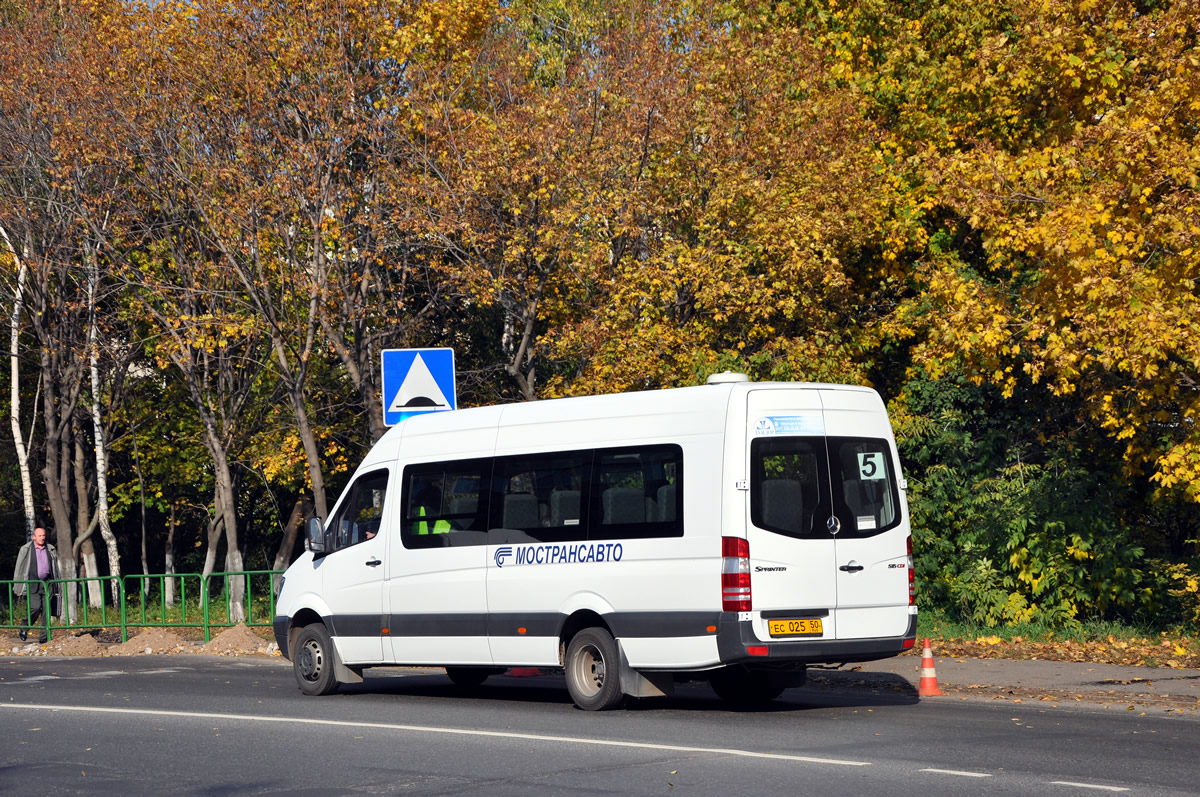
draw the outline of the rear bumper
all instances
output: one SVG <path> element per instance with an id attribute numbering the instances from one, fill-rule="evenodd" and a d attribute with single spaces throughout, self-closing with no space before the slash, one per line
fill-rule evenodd
<path id="1" fill-rule="evenodd" d="M 717 640 L 720 659 L 725 664 L 841 663 L 873 661 L 894 656 L 914 647 L 917 629 L 917 615 L 911 615 L 907 630 L 902 636 L 844 640 L 828 639 L 793 641 L 762 641 L 753 634 L 751 621 L 739 621 L 737 613 L 722 611 L 718 627 Z M 750 654 L 750 648 L 757 650 L 757 654 Z"/>

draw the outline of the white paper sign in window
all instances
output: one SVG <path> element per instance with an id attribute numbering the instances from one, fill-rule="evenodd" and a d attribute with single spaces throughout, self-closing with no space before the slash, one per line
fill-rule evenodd
<path id="1" fill-rule="evenodd" d="M 861 452 L 857 454 L 859 465 L 859 478 L 864 481 L 873 480 L 882 480 L 886 478 L 886 471 L 882 452 Z"/>

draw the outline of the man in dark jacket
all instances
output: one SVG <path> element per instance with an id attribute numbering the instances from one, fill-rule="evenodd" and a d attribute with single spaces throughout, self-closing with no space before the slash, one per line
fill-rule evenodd
<path id="1" fill-rule="evenodd" d="M 19 597 L 25 594 L 28 586 L 29 603 L 28 626 L 21 629 L 19 635 L 22 641 L 27 639 L 28 631 L 48 609 L 46 602 L 47 597 L 57 598 L 58 585 L 45 583 L 59 579 L 59 562 L 55 547 L 46 541 L 46 532 L 44 528 L 39 527 L 34 530 L 32 539 L 19 549 L 13 579 L 15 583 L 13 589 L 15 595 Z M 44 629 L 39 639 L 40 644 L 48 641 Z"/>

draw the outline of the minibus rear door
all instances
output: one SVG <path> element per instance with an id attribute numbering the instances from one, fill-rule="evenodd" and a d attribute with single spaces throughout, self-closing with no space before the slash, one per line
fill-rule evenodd
<path id="1" fill-rule="evenodd" d="M 822 390 L 827 448 L 828 446 L 832 511 L 826 525 L 835 533 L 836 635 L 839 639 L 877 638 L 904 635 L 910 619 L 907 545 L 910 528 L 905 506 L 899 488 L 899 465 L 891 429 L 882 400 L 872 391 Z"/>
<path id="2" fill-rule="evenodd" d="M 836 630 L 837 580 L 836 539 L 825 526 L 833 513 L 820 393 L 815 389 L 749 390 L 747 402 L 749 490 L 747 536 L 749 542 L 752 606 L 758 614 L 754 632 L 761 639 L 799 640 L 835 638 Z"/>

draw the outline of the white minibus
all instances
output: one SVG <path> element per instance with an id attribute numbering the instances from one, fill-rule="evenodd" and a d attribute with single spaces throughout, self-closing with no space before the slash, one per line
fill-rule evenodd
<path id="1" fill-rule="evenodd" d="M 820 384 L 750 382 L 742 374 L 718 374 L 704 386 L 483 407 L 411 417 L 389 430 L 364 459 L 327 520 L 310 521 L 305 553 L 287 569 L 278 599 L 274 633 L 305 694 L 328 694 L 342 683 L 361 682 L 363 668 L 392 665 L 441 666 L 454 683 L 467 688 L 516 666 L 563 672 L 573 701 L 583 709 L 611 709 L 625 698 L 667 695 L 678 681 L 707 680 L 720 698 L 737 703 L 764 703 L 805 682 L 806 665 L 868 661 L 893 656 L 913 646 L 917 621 L 906 488 L 884 403 L 870 388 Z"/>

